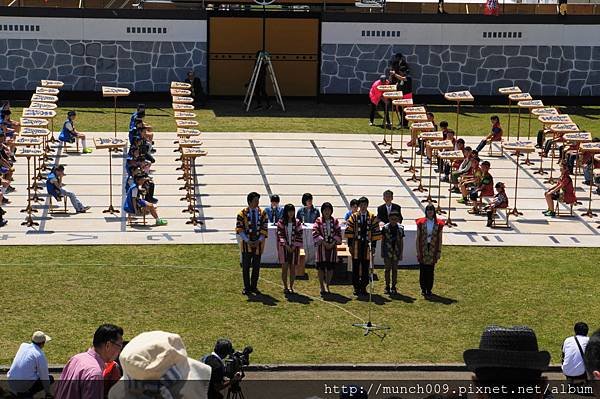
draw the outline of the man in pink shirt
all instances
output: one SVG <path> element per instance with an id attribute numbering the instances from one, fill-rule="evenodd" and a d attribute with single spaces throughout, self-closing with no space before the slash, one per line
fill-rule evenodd
<path id="1" fill-rule="evenodd" d="M 93 347 L 82 353 L 76 355 L 71 358 L 62 371 L 55 395 L 56 399 L 104 399 L 104 393 L 103 372 L 106 362 L 113 361 L 117 359 L 123 346 L 123 328 L 109 324 L 104 324 L 99 327 L 94 334 L 93 343 Z"/>
<path id="2" fill-rule="evenodd" d="M 373 82 L 369 92 L 369 96 L 371 105 L 370 117 L 370 121 L 369 125 L 372 126 L 374 125 L 374 120 L 377 107 L 382 100 L 383 96 L 383 92 L 376 88 L 380 85 L 389 85 L 390 81 L 386 77 L 386 75 L 381 75 L 379 79 Z M 386 106 L 385 109 L 385 123 L 390 124 L 389 112 Z M 383 99 L 385 106 L 385 99 Z"/>

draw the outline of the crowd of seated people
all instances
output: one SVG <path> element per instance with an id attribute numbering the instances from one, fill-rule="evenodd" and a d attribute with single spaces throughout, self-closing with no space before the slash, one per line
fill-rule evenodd
<path id="1" fill-rule="evenodd" d="M 155 150 L 153 147 L 153 134 L 150 126 L 144 123 L 145 112 L 146 108 L 143 104 L 139 104 L 136 111 L 132 114 L 129 127 L 129 139 L 130 145 L 125 168 L 127 172 L 127 178 L 125 190 L 126 194 L 123 208 L 126 213 L 132 215 L 141 215 L 150 214 L 155 220 L 156 226 L 162 226 L 167 224 L 166 220 L 159 217 L 156 205 L 158 201 L 154 195 L 155 191 L 155 185 L 150 174 L 152 165 L 156 162 L 152 154 Z"/>
<path id="2" fill-rule="evenodd" d="M 6 213 L 2 206 L 11 203 L 7 195 L 16 189 L 10 184 L 14 180 L 13 176 L 14 170 L 14 163 L 16 160 L 14 156 L 14 139 L 20 128 L 19 123 L 11 121 L 10 117 L 11 113 L 10 108 L 10 103 L 7 101 L 2 104 L 0 111 L 0 227 L 6 226 L 7 220 L 3 218 Z"/>
<path id="3" fill-rule="evenodd" d="M 235 351 L 232 342 L 225 338 L 218 339 L 214 347 L 205 348 L 205 352 L 213 351 L 199 359 L 189 357 L 184 342 L 178 334 L 162 331 L 143 332 L 126 341 L 124 328 L 111 324 L 103 324 L 96 329 L 88 349 L 71 357 L 56 380 L 49 370 L 48 359 L 44 350 L 53 339 L 42 331 L 35 331 L 29 341 L 20 344 L 7 374 L 7 392 L 0 391 L 2 397 L 32 398 L 38 393 L 45 392 L 45 398 L 69 399 L 74 398 L 124 398 L 221 399 L 233 383 L 241 381 L 245 374 L 239 371 L 230 376 L 226 371 L 226 362 L 234 356 Z M 535 331 L 527 326 L 506 327 L 495 325 L 486 326 L 481 334 L 479 347 L 464 349 L 462 356 L 466 368 L 473 374 L 468 383 L 458 383 L 446 391 L 431 395 L 423 391 L 424 399 L 459 398 L 476 389 L 480 398 L 500 398 L 517 397 L 525 399 L 538 399 L 551 398 L 554 390 L 568 388 L 570 394 L 600 397 L 600 329 L 588 337 L 589 326 L 583 322 L 576 322 L 573 333 L 564 340 L 561 350 L 561 364 L 564 380 L 558 380 L 551 386 L 546 374 L 551 362 L 551 354 L 539 346 Z M 325 384 L 325 394 L 329 397 L 334 394 L 341 399 L 368 399 L 370 391 L 353 382 L 341 384 Z M 399 382 L 398 387 L 409 387 Z M 291 388 L 297 392 L 300 385 Z M 386 399 L 400 398 L 392 395 Z"/>

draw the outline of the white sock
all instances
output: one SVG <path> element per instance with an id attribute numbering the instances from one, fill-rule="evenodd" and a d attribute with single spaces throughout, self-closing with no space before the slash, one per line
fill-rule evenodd
<path id="1" fill-rule="evenodd" d="M 86 140 L 84 137 L 82 140 L 82 145 L 84 149 L 87 148 L 86 141 Z"/>

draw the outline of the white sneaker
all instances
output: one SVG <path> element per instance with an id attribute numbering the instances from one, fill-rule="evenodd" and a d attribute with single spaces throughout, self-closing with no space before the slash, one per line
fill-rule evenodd
<path id="1" fill-rule="evenodd" d="M 374 126 L 374 123 L 373 122 L 369 122 L 369 126 Z"/>

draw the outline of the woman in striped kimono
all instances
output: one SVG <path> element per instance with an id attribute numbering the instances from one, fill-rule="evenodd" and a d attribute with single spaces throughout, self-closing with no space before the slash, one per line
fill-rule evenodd
<path id="1" fill-rule="evenodd" d="M 337 219 L 333 217 L 333 208 L 331 203 L 325 202 L 321 207 L 321 217 L 317 218 L 313 226 L 313 237 L 316 250 L 316 263 L 318 271 L 321 296 L 330 292 L 329 288 L 337 259 L 337 247 L 342 241 L 340 224 Z"/>
<path id="2" fill-rule="evenodd" d="M 277 222 L 278 257 L 279 261 L 282 266 L 282 279 L 284 286 L 284 294 L 294 294 L 293 287 L 296 275 L 296 267 L 299 261 L 299 251 L 303 244 L 303 237 L 302 222 L 295 217 L 295 207 L 291 203 L 284 206 L 283 217 Z M 289 275 L 289 289 L 288 286 L 288 273 Z"/>

